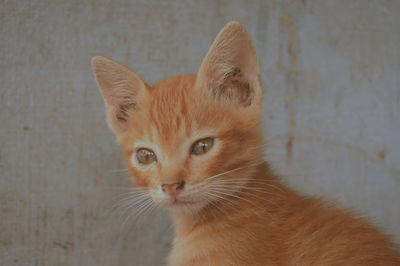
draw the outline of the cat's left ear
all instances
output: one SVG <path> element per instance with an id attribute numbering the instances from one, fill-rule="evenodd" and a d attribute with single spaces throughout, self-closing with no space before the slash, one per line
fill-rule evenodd
<path id="1" fill-rule="evenodd" d="M 126 67 L 115 62 L 103 56 L 96 56 L 92 58 L 92 68 L 94 75 L 102 93 L 106 107 L 107 122 L 112 131 L 117 134 L 125 131 L 127 127 L 127 123 L 129 118 L 139 106 L 139 99 L 142 97 L 146 90 L 146 85 L 139 76 Z"/>
<path id="2" fill-rule="evenodd" d="M 220 32 L 213 43 L 202 63 L 197 76 L 196 85 L 204 90 L 216 100 L 235 105 L 239 107 L 246 107 L 258 105 L 262 102 L 263 90 L 257 57 L 254 47 L 248 34 L 240 23 L 235 21 L 227 24 Z"/>

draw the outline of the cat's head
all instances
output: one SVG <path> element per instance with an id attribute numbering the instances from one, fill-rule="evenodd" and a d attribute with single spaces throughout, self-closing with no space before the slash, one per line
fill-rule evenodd
<path id="1" fill-rule="evenodd" d="M 248 34 L 238 22 L 231 22 L 222 29 L 203 60 L 197 75 L 180 76 L 168 79 L 153 86 L 148 85 L 137 75 L 125 67 L 104 57 L 97 56 L 92 59 L 93 71 L 105 101 L 107 118 L 109 126 L 115 134 L 122 148 L 126 164 L 135 186 L 149 193 L 154 201 L 175 211 L 197 211 L 213 201 L 222 200 L 233 193 L 235 189 L 245 185 L 249 177 L 254 173 L 255 165 L 261 158 L 261 107 L 263 92 L 255 50 Z"/>

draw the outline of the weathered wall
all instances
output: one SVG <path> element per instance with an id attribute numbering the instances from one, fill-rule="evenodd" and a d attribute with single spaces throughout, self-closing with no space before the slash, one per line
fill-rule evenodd
<path id="1" fill-rule="evenodd" d="M 400 1 L 316 1 L 309 0 L 255 1 L 122 1 L 89 0 L 85 1 L 12 1 L 2 0 L 0 7 L 0 265 L 160 265 L 167 253 L 172 232 L 167 216 L 160 214 L 139 223 L 124 222 L 125 216 L 112 208 L 122 191 L 118 188 L 130 186 L 128 178 L 124 175 L 119 150 L 105 124 L 103 103 L 90 71 L 90 57 L 96 54 L 106 55 L 130 67 L 151 83 L 171 75 L 195 72 L 210 44 L 222 26 L 232 19 L 241 21 L 252 35 L 260 59 L 263 78 L 267 88 L 264 113 L 269 142 L 269 158 L 292 186 L 308 193 L 326 196 L 354 208 L 374 220 L 386 232 L 394 234 L 400 243 L 400 16 Z"/>

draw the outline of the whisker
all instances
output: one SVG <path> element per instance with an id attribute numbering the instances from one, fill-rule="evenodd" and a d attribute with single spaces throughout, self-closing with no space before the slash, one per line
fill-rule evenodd
<path id="1" fill-rule="evenodd" d="M 268 180 L 265 180 L 265 182 L 261 180 L 243 179 L 239 180 L 221 180 L 213 181 L 212 184 L 225 184 L 229 185 L 229 184 L 233 185 L 238 184 L 238 185 L 243 184 L 254 184 L 265 185 L 276 189 L 280 191 L 280 192 L 284 192 L 281 187 L 275 186 L 273 185 L 268 182 Z"/>
<path id="2" fill-rule="evenodd" d="M 137 213 L 136 216 L 136 218 L 138 223 L 140 223 L 143 221 L 140 219 L 148 218 L 149 216 L 154 214 L 154 209 L 155 211 L 158 207 L 159 206 L 155 204 L 153 200 L 151 200 L 149 205 L 145 208 L 143 210 L 141 213 Z"/>
<path id="3" fill-rule="evenodd" d="M 232 187 L 230 186 L 213 186 L 213 188 L 223 190 L 221 191 L 226 191 L 236 193 L 247 193 L 243 191 L 241 191 L 241 189 L 245 189 L 254 191 L 267 194 L 270 195 L 277 196 L 277 195 L 268 191 L 258 190 L 260 189 L 255 188 L 251 188 L 240 186 L 239 185 L 237 190 L 232 189 Z M 251 194 L 248 191 L 247 194 L 255 196 L 257 195 Z"/>
<path id="4" fill-rule="evenodd" d="M 266 191 L 261 189 L 250 187 L 240 186 L 239 184 L 238 188 L 240 189 L 244 189 L 258 192 L 270 195 L 276 196 L 280 196 L 281 195 L 268 191 Z M 213 184 L 211 187 L 227 189 L 229 189 L 233 192 L 236 190 L 233 190 L 231 185 Z"/>
<path id="5" fill-rule="evenodd" d="M 271 199 L 262 198 L 254 194 L 250 193 L 250 191 L 242 191 L 238 190 L 236 191 L 229 188 L 223 188 L 219 187 L 218 190 L 226 192 L 230 192 L 232 193 L 248 195 L 256 198 L 262 201 L 264 201 L 271 204 L 275 207 L 279 207 L 276 203 L 270 200 Z M 261 193 L 266 192 L 264 191 L 258 191 Z M 277 196 L 273 194 L 272 194 L 275 198 Z"/>
<path id="6" fill-rule="evenodd" d="M 216 178 L 217 177 L 228 174 L 229 173 L 240 170 L 246 168 L 257 165 L 261 164 L 265 161 L 261 161 L 261 162 L 256 163 L 244 166 L 239 167 L 223 172 L 209 177 L 205 179 L 205 181 Z"/>
<path id="7" fill-rule="evenodd" d="M 140 213 L 142 213 L 144 209 L 145 209 L 152 204 L 152 200 L 150 199 L 145 199 L 144 201 L 140 203 L 141 204 L 136 207 L 137 210 L 133 212 L 129 213 L 128 214 L 124 221 L 123 220 L 122 226 L 124 226 L 129 219 L 133 216 L 139 217 Z"/>
<path id="8" fill-rule="evenodd" d="M 227 214 L 227 210 L 225 210 L 219 206 L 214 201 L 216 196 L 217 197 L 222 199 L 220 200 L 227 200 L 226 198 L 213 194 L 206 192 L 206 197 L 211 200 L 208 201 L 212 206 L 218 209 L 218 211 L 219 211 L 224 214 Z M 233 208 L 236 206 L 233 206 L 232 202 L 228 201 L 229 206 L 227 206 Z"/>
<path id="9" fill-rule="evenodd" d="M 134 195 L 136 196 L 131 195 L 127 195 L 129 196 L 120 197 L 116 200 L 115 201 L 111 206 L 107 207 L 107 210 L 105 210 L 105 213 L 110 214 L 114 212 L 119 210 L 126 205 L 125 203 L 130 200 L 134 200 L 137 197 L 141 195 Z"/>
<path id="10" fill-rule="evenodd" d="M 130 196 L 129 196 L 119 200 L 118 202 L 113 205 L 113 208 L 119 209 L 127 206 L 136 202 L 138 202 L 142 200 L 142 199 L 146 199 L 150 197 L 147 195 L 132 195 Z"/>
<path id="11" fill-rule="evenodd" d="M 207 195 L 214 197 L 215 200 L 215 198 L 219 198 L 219 199 L 227 201 L 233 208 L 235 206 L 231 205 L 235 203 L 235 202 L 230 200 L 227 198 L 223 196 L 215 194 L 209 193 L 211 192 L 206 192 Z"/>
<path id="12" fill-rule="evenodd" d="M 120 193 L 121 200 L 125 198 L 129 198 L 137 196 L 145 195 L 149 195 L 148 192 L 143 190 L 144 191 L 136 190 L 131 190 L 126 192 Z"/>
<path id="13" fill-rule="evenodd" d="M 126 215 L 130 216 L 129 215 L 130 211 L 132 208 L 137 210 L 145 203 L 151 200 L 152 199 L 146 198 L 142 198 L 137 200 L 136 201 L 130 202 L 124 206 L 123 207 L 124 209 L 121 215 L 120 214 L 120 219 L 121 219 Z"/>
<path id="14" fill-rule="evenodd" d="M 266 212 L 266 210 L 255 205 L 254 203 L 247 199 L 231 193 L 227 193 L 216 189 L 210 189 L 210 191 L 214 191 L 213 192 L 225 195 L 232 197 L 234 197 L 238 199 L 240 199 L 249 203 L 253 206 L 258 209 Z M 252 210 L 255 214 L 259 216 L 260 214 L 256 212 L 252 209 Z"/>
<path id="15" fill-rule="evenodd" d="M 148 208 L 153 205 L 153 203 L 150 199 L 148 202 L 147 200 L 147 204 L 145 204 L 140 208 L 136 214 L 137 217 L 140 217 L 140 215 L 145 213 Z"/>
<path id="16" fill-rule="evenodd" d="M 127 191 L 129 192 L 124 192 L 120 193 L 120 196 L 131 195 L 131 196 L 140 195 L 148 195 L 148 192 L 144 191 Z"/>

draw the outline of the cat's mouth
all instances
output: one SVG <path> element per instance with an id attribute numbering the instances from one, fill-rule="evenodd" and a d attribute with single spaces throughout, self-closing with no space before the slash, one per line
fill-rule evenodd
<path id="1" fill-rule="evenodd" d="M 154 203 L 173 211 L 181 211 L 186 209 L 192 212 L 202 208 L 202 207 L 208 203 L 207 198 L 205 195 L 205 191 L 203 186 L 199 187 L 195 187 L 187 183 L 184 188 L 173 193 L 167 190 L 164 191 L 161 189 L 151 191 L 150 194 L 153 199 Z"/>
<path id="2" fill-rule="evenodd" d="M 178 211 L 189 208 L 193 210 L 194 209 L 200 208 L 203 204 L 203 200 L 189 199 L 182 197 L 177 196 L 179 197 L 169 197 L 157 202 L 160 205 L 170 210 L 174 211 L 178 210 Z"/>
<path id="3" fill-rule="evenodd" d="M 185 206 L 194 204 L 198 204 L 199 202 L 200 201 L 190 200 L 185 200 L 177 198 L 171 198 L 167 200 L 166 200 L 164 204 L 168 207 L 174 207 Z"/>

